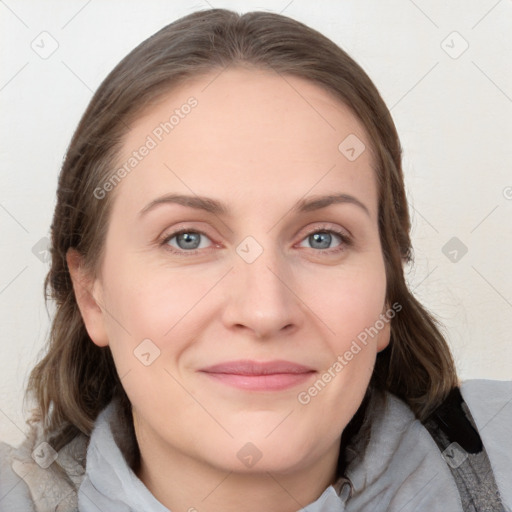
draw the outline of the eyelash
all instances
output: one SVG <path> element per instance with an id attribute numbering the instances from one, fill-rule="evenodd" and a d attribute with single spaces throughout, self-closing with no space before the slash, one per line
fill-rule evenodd
<path id="1" fill-rule="evenodd" d="M 331 255 L 339 253 L 345 250 L 352 245 L 352 239 L 347 234 L 336 229 L 321 226 L 314 229 L 305 234 L 301 241 L 316 233 L 333 233 L 339 237 L 342 242 L 338 248 L 312 250 L 322 254 Z M 213 248 L 204 249 L 184 250 L 175 248 L 168 245 L 168 242 L 181 234 L 188 233 L 193 233 L 202 235 L 208 238 L 210 238 L 207 234 L 200 230 L 194 229 L 183 229 L 164 236 L 160 243 L 161 246 L 166 246 L 164 248 L 174 254 L 180 255 L 191 256 L 195 255 L 201 252 Z"/>

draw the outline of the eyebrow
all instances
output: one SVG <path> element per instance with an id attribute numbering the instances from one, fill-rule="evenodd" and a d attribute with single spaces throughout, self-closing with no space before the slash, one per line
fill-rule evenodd
<path id="1" fill-rule="evenodd" d="M 153 200 L 149 203 L 139 212 L 139 216 L 142 216 L 151 210 L 162 204 L 176 204 L 208 212 L 217 215 L 229 215 L 229 210 L 226 205 L 214 199 L 202 196 L 194 196 L 178 194 L 167 194 Z M 352 204 L 357 206 L 363 210 L 368 216 L 371 216 L 368 208 L 358 199 L 352 195 L 344 194 L 332 194 L 328 195 L 314 196 L 312 198 L 299 200 L 293 207 L 291 211 L 295 213 L 299 213 L 315 211 L 329 206 L 335 204 Z"/>

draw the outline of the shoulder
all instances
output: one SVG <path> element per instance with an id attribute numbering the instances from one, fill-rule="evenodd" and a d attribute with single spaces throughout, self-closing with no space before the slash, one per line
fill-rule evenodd
<path id="1" fill-rule="evenodd" d="M 462 395 L 472 401 L 476 401 L 485 402 L 492 408 L 499 404 L 504 405 L 512 399 L 512 380 L 501 381 L 499 380 L 477 379 L 469 379 L 471 380 L 462 381 L 460 387 Z"/>
<path id="2" fill-rule="evenodd" d="M 73 512 L 77 510 L 76 503 L 76 493 L 84 474 L 87 437 L 81 434 L 56 452 L 42 435 L 40 425 L 32 428 L 23 442 L 17 448 L 0 442 L 0 510 L 7 510 L 15 512 L 53 510 L 57 512 Z"/>
<path id="3" fill-rule="evenodd" d="M 510 426 L 512 423 L 512 381 L 503 381 L 479 379 L 474 379 L 463 381 L 460 385 L 461 394 L 469 409 L 475 421 L 477 427 L 482 436 L 487 432 L 491 432 L 494 436 L 499 435 L 503 436 L 510 435 Z M 510 446 L 512 450 L 512 442 Z"/>
<path id="4" fill-rule="evenodd" d="M 477 379 L 472 379 L 461 383 L 460 387 L 462 396 L 468 407 L 489 458 L 496 480 L 504 501 L 508 506 L 512 507 L 512 487 L 510 483 L 512 475 L 512 445 L 511 436 L 512 414 L 512 381 L 504 381 Z"/>
<path id="5" fill-rule="evenodd" d="M 0 509 L 16 512 L 35 511 L 28 488 L 21 477 L 12 469 L 12 455 L 15 450 L 15 448 L 3 442 L 0 442 Z"/>

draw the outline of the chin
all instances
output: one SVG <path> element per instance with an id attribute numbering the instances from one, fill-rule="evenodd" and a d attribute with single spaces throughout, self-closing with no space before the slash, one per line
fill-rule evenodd
<path id="1" fill-rule="evenodd" d="M 252 435 L 237 435 L 233 432 L 235 438 L 226 443 L 216 443 L 217 448 L 216 453 L 210 453 L 217 460 L 212 462 L 226 470 L 241 473 L 263 473 L 268 472 L 286 474 L 296 471 L 308 463 L 308 459 L 314 460 L 315 445 L 313 433 L 301 435 L 294 431 L 284 430 L 277 436 L 275 431 L 269 435 L 270 430 L 265 429 L 265 432 L 256 433 L 253 428 Z"/>

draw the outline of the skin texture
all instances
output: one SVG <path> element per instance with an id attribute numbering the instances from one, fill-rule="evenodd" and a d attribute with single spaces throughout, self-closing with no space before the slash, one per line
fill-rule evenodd
<path id="1" fill-rule="evenodd" d="M 225 511 L 295 511 L 317 499 L 334 478 L 341 433 L 361 403 L 370 379 L 377 353 L 389 344 L 389 323 L 366 344 L 307 405 L 297 401 L 298 393 L 307 389 L 350 348 L 352 341 L 385 311 L 386 276 L 378 229 L 378 192 L 369 141 L 361 124 L 348 108 L 317 85 L 304 80 L 267 71 L 233 68 L 201 77 L 174 89 L 133 124 L 118 162 L 122 166 L 156 128 L 192 96 L 199 102 L 160 142 L 146 155 L 112 192 L 115 196 L 100 272 L 94 277 L 81 270 L 79 256 L 70 250 L 68 260 L 80 309 L 92 341 L 100 346 L 110 345 L 119 375 L 133 406 L 136 434 L 142 457 L 141 479 L 158 500 L 172 510 Z M 316 371 L 305 383 L 280 391 L 246 391 L 223 384 L 198 371 L 206 366 L 238 359 L 265 361 L 282 359 L 306 365 Z M 153 200 L 168 193 L 208 196 L 226 204 L 229 214 L 218 215 L 176 204 L 160 204 L 141 216 L 139 212 Z M 297 213 L 291 210 L 298 200 L 336 193 L 354 195 L 369 211 L 351 203 L 335 204 L 316 211 Z M 368 148 L 352 162 L 337 147 L 349 134 L 355 134 Z M 165 242 L 165 238 L 184 228 L 193 233 L 203 232 L 197 254 L 187 255 L 187 244 L 175 237 Z M 310 234 L 337 229 L 352 239 L 346 244 L 335 233 L 325 247 Z M 143 340 L 148 338 L 151 364 L 146 366 L 133 354 Z M 239 453 L 242 448 L 260 460 L 250 467 Z M 259 245 L 263 252 L 250 264 L 240 255 L 255 255 Z"/>

